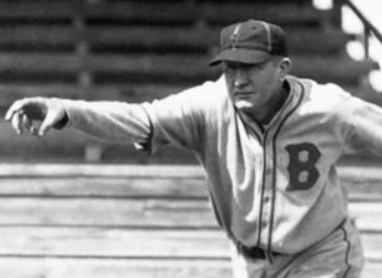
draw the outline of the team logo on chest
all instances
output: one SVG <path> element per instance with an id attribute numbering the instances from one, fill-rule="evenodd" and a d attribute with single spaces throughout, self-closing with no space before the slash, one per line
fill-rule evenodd
<path id="1" fill-rule="evenodd" d="M 285 147 L 289 155 L 290 160 L 287 168 L 289 173 L 290 179 L 289 185 L 286 189 L 287 191 L 300 190 L 307 190 L 311 188 L 315 184 L 319 177 L 319 172 L 316 165 L 321 155 L 320 151 L 314 144 L 310 143 L 302 143 L 298 144 L 292 144 Z"/>

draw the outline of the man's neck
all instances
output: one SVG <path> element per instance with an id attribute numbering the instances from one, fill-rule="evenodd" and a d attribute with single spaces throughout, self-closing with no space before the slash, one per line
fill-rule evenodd
<path id="1" fill-rule="evenodd" d="M 269 108 L 265 112 L 261 114 L 251 115 L 253 119 L 261 125 L 264 126 L 264 125 L 268 125 L 283 106 L 289 96 L 290 90 L 289 84 L 286 81 L 280 90 L 279 94 L 275 94 L 275 100 L 270 102 L 270 104 Z"/>

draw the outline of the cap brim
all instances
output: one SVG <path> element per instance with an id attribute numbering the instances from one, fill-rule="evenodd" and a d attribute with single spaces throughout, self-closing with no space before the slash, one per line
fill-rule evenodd
<path id="1" fill-rule="evenodd" d="M 223 51 L 208 63 L 210 66 L 214 66 L 222 62 L 236 62 L 248 64 L 255 64 L 262 63 L 268 61 L 271 57 L 272 56 L 268 53 L 263 51 L 243 49 L 228 49 Z"/>

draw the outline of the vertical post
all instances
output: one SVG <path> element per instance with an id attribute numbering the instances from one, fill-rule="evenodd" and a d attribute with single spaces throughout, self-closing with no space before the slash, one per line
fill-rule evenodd
<path id="1" fill-rule="evenodd" d="M 333 0 L 333 7 L 331 13 L 331 23 L 332 25 L 337 27 L 341 27 L 342 21 L 342 8 L 345 3 L 345 0 Z"/>
<path id="2" fill-rule="evenodd" d="M 87 39 L 86 34 L 86 28 L 85 9 L 86 4 L 85 0 L 73 0 L 74 10 L 73 21 L 73 25 L 76 35 L 75 55 L 77 56 L 78 66 L 79 64 L 79 69 L 77 77 L 77 81 L 81 89 L 82 95 L 84 97 L 88 97 L 89 91 L 92 84 L 92 77 L 88 65 L 88 61 L 90 53 Z"/>
<path id="3" fill-rule="evenodd" d="M 364 55 L 366 56 L 364 56 L 366 60 L 368 60 L 370 55 L 369 52 L 369 40 L 370 30 L 365 24 L 364 26 L 364 34 L 363 38 L 364 48 Z"/>
<path id="4" fill-rule="evenodd" d="M 77 81 L 80 88 L 81 94 L 81 98 L 90 99 L 92 98 L 91 93 L 92 83 L 93 83 L 91 71 L 89 67 L 89 58 L 91 54 L 89 44 L 87 37 L 86 24 L 86 11 L 88 0 L 72 0 L 73 5 L 74 9 L 73 20 L 73 26 L 76 33 L 76 37 L 75 54 L 77 58 L 79 69 L 77 77 Z M 87 162 L 100 162 L 103 150 L 99 142 L 95 139 L 91 139 L 86 144 L 84 148 L 84 160 Z"/>

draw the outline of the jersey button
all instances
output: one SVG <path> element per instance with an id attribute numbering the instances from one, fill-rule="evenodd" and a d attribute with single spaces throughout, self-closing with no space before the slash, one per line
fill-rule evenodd
<path id="1" fill-rule="evenodd" d="M 265 196 L 264 198 L 264 202 L 267 203 L 270 201 L 270 197 L 269 196 Z"/>

